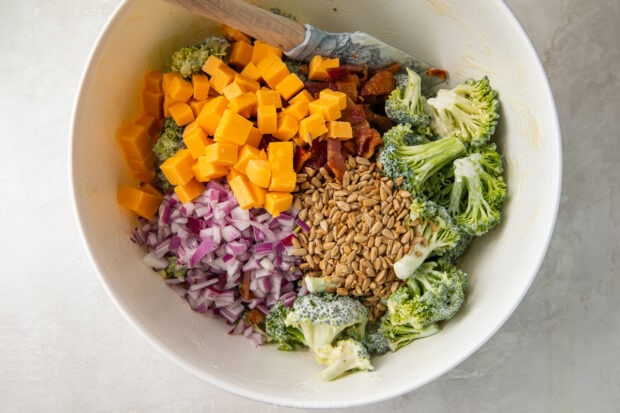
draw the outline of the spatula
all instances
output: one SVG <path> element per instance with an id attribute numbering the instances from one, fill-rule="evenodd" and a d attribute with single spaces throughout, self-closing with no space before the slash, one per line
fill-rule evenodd
<path id="1" fill-rule="evenodd" d="M 308 61 L 315 55 L 319 54 L 324 57 L 339 57 L 342 63 L 349 64 L 365 63 L 371 69 L 378 69 L 392 63 L 399 63 L 414 70 L 420 75 L 425 86 L 430 87 L 445 81 L 446 72 L 401 51 L 364 32 L 342 33 L 332 33 L 323 31 L 309 24 L 300 24 L 292 20 L 240 0 L 165 0 L 171 3 L 181 6 L 188 10 L 235 28 L 257 39 L 278 47 L 283 50 L 285 55 L 295 60 Z"/>

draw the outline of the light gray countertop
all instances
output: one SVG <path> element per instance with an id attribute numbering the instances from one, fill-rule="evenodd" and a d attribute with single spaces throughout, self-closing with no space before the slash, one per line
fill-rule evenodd
<path id="1" fill-rule="evenodd" d="M 0 411 L 176 411 L 263 412 L 290 411 L 230 395 L 195 378 L 157 352 L 122 317 L 101 286 L 81 244 L 70 205 L 68 170 L 69 121 L 80 74 L 95 39 L 119 0 L 0 1 L 0 118 L 4 128 L 0 166 L 0 187 L 5 190 L 0 202 L 2 275 L 0 285 Z M 447 374 L 415 392 L 381 404 L 354 409 L 358 412 L 446 412 L 620 412 L 620 287 L 617 255 L 620 251 L 620 8 L 619 0 L 507 0 L 529 34 L 543 62 L 553 88 L 563 132 L 564 168 L 563 194 L 555 233 L 541 271 L 524 300 L 503 328 L 475 354 Z"/>

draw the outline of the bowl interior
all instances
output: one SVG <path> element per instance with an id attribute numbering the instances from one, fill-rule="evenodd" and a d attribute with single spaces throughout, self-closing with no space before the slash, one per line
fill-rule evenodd
<path id="1" fill-rule="evenodd" d="M 118 184 L 131 182 L 114 138 L 118 126 L 139 113 L 138 87 L 147 68 L 164 69 L 168 56 L 174 50 L 217 32 L 218 25 L 161 1 L 127 0 L 119 7 L 99 39 L 84 76 L 74 113 L 71 174 L 75 207 L 85 244 L 106 290 L 130 322 L 162 352 L 194 374 L 223 389 L 261 401 L 299 407 L 330 407 L 351 406 L 383 400 L 413 390 L 446 372 L 481 346 L 504 322 L 524 296 L 539 267 L 552 232 L 559 199 L 561 164 L 560 136 L 553 100 L 542 68 L 530 42 L 504 3 L 498 0 L 446 1 L 439 2 L 395 0 L 388 3 L 369 0 L 342 0 L 337 2 L 261 1 L 263 7 L 279 7 L 297 16 L 299 20 L 332 31 L 365 31 L 451 72 L 451 83 L 487 74 L 500 95 L 503 112 L 496 140 L 507 161 L 506 177 L 510 190 L 502 225 L 471 246 L 461 265 L 471 276 L 471 286 L 467 303 L 457 317 L 445 325 L 442 333 L 409 345 L 398 352 L 375 359 L 376 372 L 352 375 L 328 384 L 316 379 L 317 366 L 310 354 L 302 352 L 283 353 L 270 346 L 257 348 L 244 337 L 227 335 L 225 323 L 196 314 L 148 268 L 141 263 L 143 252 L 128 240 L 136 220 L 115 203 Z"/>

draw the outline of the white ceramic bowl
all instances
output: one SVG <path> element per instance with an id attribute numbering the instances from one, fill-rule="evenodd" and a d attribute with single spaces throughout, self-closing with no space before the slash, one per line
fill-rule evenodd
<path id="1" fill-rule="evenodd" d="M 116 204 L 117 185 L 129 179 L 115 140 L 115 131 L 121 123 L 137 113 L 139 81 L 147 68 L 161 68 L 171 52 L 217 31 L 218 25 L 161 1 L 127 0 L 120 5 L 100 36 L 87 67 L 75 107 L 71 153 L 71 174 L 75 207 L 85 244 L 106 291 L 133 326 L 164 354 L 203 380 L 236 394 L 264 402 L 301 407 L 329 407 L 352 406 L 380 401 L 414 390 L 453 368 L 486 342 L 508 318 L 527 291 L 541 264 L 554 226 L 561 185 L 561 138 L 553 100 L 544 72 L 530 41 L 506 5 L 498 0 L 438 0 L 428 1 L 394 0 L 386 3 L 368 0 L 313 1 L 259 1 L 263 7 L 281 7 L 307 22 L 331 31 L 365 31 L 450 71 L 452 82 L 486 74 L 501 96 L 502 116 L 497 135 L 499 145 L 507 160 L 506 176 L 510 195 L 501 226 L 474 244 L 461 265 L 472 276 L 468 301 L 457 317 L 445 325 L 443 332 L 375 360 L 376 372 L 350 375 L 333 383 L 322 383 L 315 377 L 319 368 L 307 352 L 280 353 L 272 346 L 257 348 L 244 337 L 227 335 L 225 323 L 196 314 L 148 268 L 141 263 L 143 252 L 128 240 L 134 219 Z"/>

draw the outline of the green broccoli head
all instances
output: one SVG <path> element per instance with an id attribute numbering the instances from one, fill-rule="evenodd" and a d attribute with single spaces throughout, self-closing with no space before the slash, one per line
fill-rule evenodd
<path id="1" fill-rule="evenodd" d="M 189 78 L 196 73 L 200 73 L 205 62 L 209 56 L 213 55 L 225 61 L 229 50 L 230 44 L 224 37 L 209 37 L 204 42 L 191 46 L 182 48 L 172 53 L 170 67 L 172 71 L 177 73 L 185 78 Z"/>
<path id="2" fill-rule="evenodd" d="M 463 252 L 469 240 L 451 218 L 446 209 L 430 201 L 422 201 L 418 199 L 413 199 L 410 209 L 411 226 L 420 242 L 415 244 L 410 254 L 404 256 L 395 262 L 393 267 L 397 277 L 401 279 L 408 279 L 429 256 L 438 256 L 449 255 L 452 259 L 456 259 L 453 255 L 455 251 Z"/>
<path id="3" fill-rule="evenodd" d="M 388 341 L 390 349 L 394 351 L 416 339 L 428 336 L 439 331 L 438 322 L 451 319 L 460 309 L 464 301 L 468 282 L 466 273 L 451 264 L 430 261 L 422 264 L 408 280 L 406 284 L 397 289 L 387 300 L 387 311 L 382 320 L 382 329 Z"/>
<path id="4" fill-rule="evenodd" d="M 300 296 L 295 301 L 285 320 L 286 325 L 296 328 L 302 332 L 305 344 L 315 352 L 320 347 L 331 344 L 347 327 L 358 326 L 363 332 L 368 319 L 368 309 L 359 301 L 350 297 L 321 293 Z"/>
<path id="5" fill-rule="evenodd" d="M 270 309 L 265 319 L 265 332 L 270 342 L 278 342 L 278 350 L 283 351 L 291 351 L 300 345 L 304 345 L 305 344 L 303 335 L 301 331 L 294 327 L 286 325 L 285 321 L 292 308 L 284 306 L 282 302 L 278 302 Z"/>
<path id="6" fill-rule="evenodd" d="M 440 137 L 456 136 L 466 144 L 473 146 L 480 146 L 487 143 L 493 134 L 499 118 L 499 109 L 500 105 L 496 91 L 491 88 L 489 80 L 486 76 L 479 80 L 468 79 L 452 89 L 440 89 L 435 97 L 428 99 L 427 103 L 431 112 L 431 126 Z"/>
<path id="7" fill-rule="evenodd" d="M 404 324 L 396 325 L 392 324 L 388 321 L 384 321 L 384 327 L 385 335 L 387 339 L 390 350 L 394 352 L 415 340 L 433 335 L 441 331 L 440 327 L 436 324 L 431 324 L 422 328 L 417 328 L 409 324 Z"/>
<path id="8" fill-rule="evenodd" d="M 370 354 L 382 355 L 390 351 L 389 341 L 387 339 L 384 331 L 382 327 L 382 321 L 377 321 L 367 334 L 362 342 L 365 347 Z"/>
<path id="9" fill-rule="evenodd" d="M 325 381 L 330 381 L 335 379 L 350 371 L 372 371 L 374 368 L 370 360 L 370 355 L 364 346 L 358 341 L 351 339 L 344 339 L 338 341 L 334 346 L 330 345 L 321 346 L 316 352 L 316 361 L 320 364 L 328 365 L 327 367 L 318 373 L 319 378 Z"/>
<path id="10" fill-rule="evenodd" d="M 475 152 L 466 157 L 454 161 L 454 172 L 455 178 L 451 193 L 450 203 L 448 209 L 458 226 L 465 232 L 473 236 L 478 236 L 484 234 L 500 222 L 501 213 L 507 190 L 505 182 L 501 174 L 503 167 L 501 157 L 495 149 L 495 145 L 487 145 L 482 147 L 480 152 Z"/>
<path id="11" fill-rule="evenodd" d="M 409 68 L 406 68 L 406 76 L 398 75 L 396 87 L 389 95 L 385 103 L 385 111 L 387 116 L 396 123 L 403 124 L 408 124 L 415 127 L 428 125 L 430 122 L 430 116 L 426 104 L 426 99 L 422 96 L 421 89 L 421 79 L 419 75 Z"/>
<path id="12" fill-rule="evenodd" d="M 183 128 L 177 125 L 172 118 L 166 118 L 161 135 L 153 146 L 153 151 L 160 162 L 163 162 L 170 157 L 177 153 L 178 150 L 185 147 L 183 140 Z"/>

